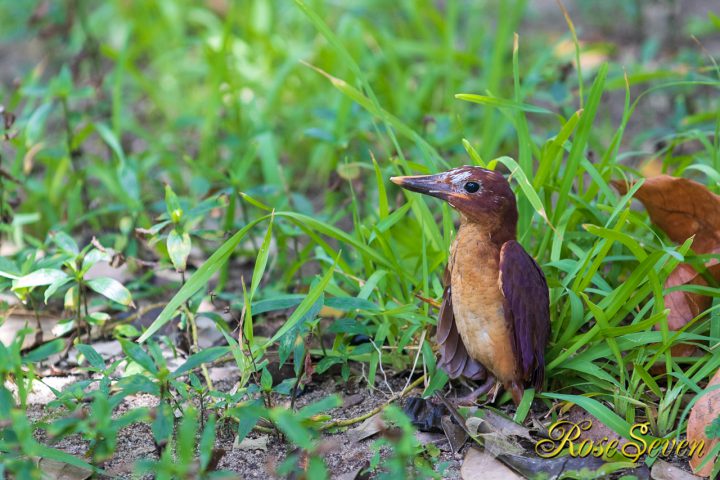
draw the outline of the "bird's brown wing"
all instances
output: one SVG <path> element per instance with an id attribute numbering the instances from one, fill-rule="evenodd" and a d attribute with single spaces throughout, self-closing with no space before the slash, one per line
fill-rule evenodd
<path id="1" fill-rule="evenodd" d="M 538 390 L 542 388 L 545 368 L 544 351 L 550 331 L 549 304 L 549 292 L 544 274 L 533 258 L 529 255 L 517 241 L 512 240 L 503 244 L 500 254 L 500 284 L 505 300 L 505 318 L 513 334 L 513 351 L 522 381 L 529 381 Z"/>
<path id="2" fill-rule="evenodd" d="M 444 288 L 443 298 L 438 317 L 436 338 L 439 348 L 441 357 L 438 365 L 452 378 L 463 376 L 473 380 L 481 380 L 486 378 L 486 370 L 478 361 L 470 357 L 460 336 L 454 318 L 450 280 L 451 275 L 452 255 L 444 276 Z"/>

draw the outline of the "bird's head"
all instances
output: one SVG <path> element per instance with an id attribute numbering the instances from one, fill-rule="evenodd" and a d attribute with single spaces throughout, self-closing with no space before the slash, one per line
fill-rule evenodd
<path id="1" fill-rule="evenodd" d="M 500 173 L 475 166 L 462 166 L 438 174 L 430 175 L 391 177 L 392 182 L 408 190 L 436 197 L 446 201 L 463 215 L 467 221 L 480 223 L 486 225 L 492 230 L 499 228 L 510 229 L 514 235 L 518 217 L 515 196 L 508 182 Z"/>

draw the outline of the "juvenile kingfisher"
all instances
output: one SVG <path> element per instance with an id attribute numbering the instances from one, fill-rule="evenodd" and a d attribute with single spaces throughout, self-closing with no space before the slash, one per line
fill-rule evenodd
<path id="1" fill-rule="evenodd" d="M 483 384 L 463 400 L 473 400 L 486 393 L 498 383 L 511 393 L 515 405 L 520 403 L 526 386 L 542 389 L 545 368 L 544 353 L 550 331 L 548 287 L 544 274 L 536 262 L 516 240 L 518 214 L 515 197 L 507 180 L 499 173 L 475 166 L 464 166 L 434 175 L 392 177 L 391 181 L 405 189 L 443 199 L 460 213 L 460 226 L 452 246 L 444 277 L 444 294 L 438 317 L 436 338 L 441 356 L 439 365 L 452 378 L 463 376 L 472 380 L 484 380 Z"/>

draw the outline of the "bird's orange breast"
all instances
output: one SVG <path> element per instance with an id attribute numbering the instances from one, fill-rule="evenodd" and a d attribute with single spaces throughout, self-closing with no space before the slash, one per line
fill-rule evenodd
<path id="1" fill-rule="evenodd" d="M 456 325 L 470 356 L 480 362 L 493 373 L 496 378 L 504 383 L 513 380 L 516 375 L 516 365 L 511 342 L 512 334 L 504 317 L 504 298 L 499 283 L 499 247 L 491 241 L 488 233 L 479 225 L 471 223 L 464 223 L 459 230 L 451 254 L 451 281 L 453 308 Z"/>

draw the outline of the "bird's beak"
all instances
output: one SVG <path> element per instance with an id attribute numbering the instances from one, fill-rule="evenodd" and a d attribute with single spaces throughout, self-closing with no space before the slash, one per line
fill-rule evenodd
<path id="1" fill-rule="evenodd" d="M 390 180 L 397 185 L 408 190 L 432 196 L 446 200 L 453 195 L 452 184 L 445 173 L 440 174 L 430 175 L 391 177 Z"/>

